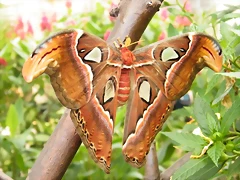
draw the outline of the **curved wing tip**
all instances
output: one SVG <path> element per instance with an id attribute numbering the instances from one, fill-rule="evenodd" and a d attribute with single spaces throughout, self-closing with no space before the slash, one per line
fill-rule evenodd
<path id="1" fill-rule="evenodd" d="M 24 72 L 22 73 L 24 80 L 28 83 L 29 83 L 33 81 L 33 76 L 29 75 L 25 75 Z"/>

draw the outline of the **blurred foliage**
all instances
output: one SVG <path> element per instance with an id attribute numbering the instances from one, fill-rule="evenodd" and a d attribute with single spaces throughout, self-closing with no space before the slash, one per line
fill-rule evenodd
<path id="1" fill-rule="evenodd" d="M 155 15 L 142 37 L 140 47 L 161 39 L 191 31 L 205 32 L 217 37 L 223 49 L 224 59 L 224 67 L 222 73 L 216 74 L 207 69 L 202 70 L 195 80 L 191 88 L 195 98 L 193 106 L 187 108 L 174 111 L 171 115 L 156 139 L 159 168 L 163 171 L 170 166 L 188 150 L 197 156 L 207 147 L 205 155 L 201 158 L 191 159 L 174 174 L 173 179 L 190 179 L 194 177 L 201 179 L 218 178 L 240 178 L 239 172 L 240 166 L 240 101 L 239 97 L 240 73 L 240 27 L 236 24 L 229 25 L 229 21 L 240 16 L 236 10 L 240 7 L 230 6 L 225 10 L 218 12 L 205 12 L 201 14 L 192 13 L 186 5 L 170 4 L 166 1 L 158 14 Z M 48 139 L 64 110 L 56 98 L 47 76 L 43 75 L 30 84 L 25 83 L 21 74 L 21 69 L 26 59 L 40 42 L 34 39 L 29 23 L 27 32 L 21 31 L 22 23 L 17 27 L 7 20 L 0 22 L 1 29 L 0 57 L 0 96 L 0 167 L 3 171 L 14 179 L 25 179 L 29 170 L 33 165 L 44 144 Z M 81 146 L 65 174 L 63 179 L 124 179 L 143 179 L 144 168 L 138 169 L 132 167 L 124 161 L 121 150 L 122 142 L 125 107 L 120 107 L 118 113 L 115 128 L 113 143 L 112 163 L 111 174 L 107 175 L 99 169 L 89 156 L 85 147 Z M 114 19 L 108 16 L 109 8 L 97 3 L 95 11 L 91 13 L 77 14 L 72 14 L 71 6 L 67 6 L 69 12 L 56 21 L 50 21 L 44 17 L 41 23 L 41 29 L 45 37 L 64 28 L 80 28 L 95 35 L 106 39 L 114 24 Z M 186 119 L 192 119 L 191 123 L 186 123 Z"/>

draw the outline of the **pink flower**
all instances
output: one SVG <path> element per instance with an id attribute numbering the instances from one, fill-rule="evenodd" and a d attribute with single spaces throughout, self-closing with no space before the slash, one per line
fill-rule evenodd
<path id="1" fill-rule="evenodd" d="M 14 30 L 17 35 L 18 36 L 22 39 L 24 39 L 25 38 L 24 25 L 22 18 L 23 17 L 19 17 L 17 23 L 17 24 L 14 29 Z"/>
<path id="2" fill-rule="evenodd" d="M 160 16 L 163 21 L 164 21 L 169 17 L 169 13 L 167 9 L 168 8 L 162 8 L 160 11 Z"/>
<path id="3" fill-rule="evenodd" d="M 192 22 L 186 17 L 184 16 L 178 16 L 175 18 L 175 22 L 177 26 L 187 26 L 191 25 Z"/>
<path id="4" fill-rule="evenodd" d="M 19 16 L 17 24 L 15 28 L 16 30 L 23 29 L 24 28 L 24 24 L 21 16 L 20 18 Z"/>
<path id="5" fill-rule="evenodd" d="M 104 35 L 103 39 L 106 40 L 107 40 L 111 32 L 112 31 L 108 30 L 104 33 Z"/>
<path id="6" fill-rule="evenodd" d="M 192 9 L 191 6 L 190 2 L 187 0 L 184 2 L 184 9 L 189 12 L 191 12 Z"/>
<path id="7" fill-rule="evenodd" d="M 66 9 L 71 9 L 72 5 L 72 1 L 71 0 L 67 0 L 65 4 L 65 6 L 68 8 Z"/>
<path id="8" fill-rule="evenodd" d="M 31 24 L 28 20 L 27 23 L 27 33 L 29 34 L 33 34 L 33 29 Z"/>
<path id="9" fill-rule="evenodd" d="M 159 41 L 165 39 L 166 38 L 166 34 L 167 33 L 163 32 L 159 35 L 158 39 Z"/>
<path id="10" fill-rule="evenodd" d="M 31 36 L 33 33 L 33 29 L 31 24 L 28 20 L 27 23 L 24 23 L 22 17 L 19 17 L 17 21 L 17 25 L 14 27 L 14 31 L 18 37 L 19 36 L 22 40 L 23 39 L 27 36 L 26 35 L 30 34 Z"/>
<path id="11" fill-rule="evenodd" d="M 3 66 L 7 66 L 7 64 L 6 60 L 0 57 L 0 67 Z"/>
<path id="12" fill-rule="evenodd" d="M 44 15 L 41 20 L 40 27 L 41 25 L 41 29 L 42 31 L 46 30 L 50 31 L 52 28 L 52 27 L 51 23 L 46 15 Z"/>

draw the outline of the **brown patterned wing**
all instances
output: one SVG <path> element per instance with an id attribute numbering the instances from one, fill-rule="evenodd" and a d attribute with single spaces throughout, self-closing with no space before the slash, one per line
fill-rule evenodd
<path id="1" fill-rule="evenodd" d="M 183 95 L 189 90 L 194 79 L 197 73 L 204 67 L 208 67 L 217 72 L 221 71 L 222 63 L 222 51 L 220 46 L 216 40 L 210 36 L 199 33 L 190 33 L 184 35 L 178 36 L 162 41 L 153 44 L 136 50 L 134 53 L 136 57 L 136 66 L 140 68 L 137 69 L 145 76 L 150 79 L 160 88 L 167 98 L 171 100 L 175 100 L 179 98 Z"/>
<path id="2" fill-rule="evenodd" d="M 117 100 L 118 86 L 118 80 L 121 72 L 121 68 L 122 62 L 118 53 L 113 50 L 109 47 L 104 47 L 94 43 L 93 40 L 94 36 L 89 35 L 81 37 L 84 43 L 78 45 L 76 49 L 80 50 L 80 55 L 83 60 L 83 62 L 90 66 L 94 77 L 92 82 L 93 90 L 92 94 L 93 98 L 85 105 L 79 109 L 71 111 L 71 118 L 84 144 L 87 148 L 90 154 L 93 159 L 106 173 L 110 173 L 111 157 L 112 143 L 112 139 L 114 124 L 118 102 Z M 94 45 L 97 45 L 92 49 L 90 48 Z"/>
<path id="3" fill-rule="evenodd" d="M 162 126 L 172 109 L 174 100 L 178 99 L 188 91 L 196 75 L 202 68 L 206 66 L 217 72 L 221 70 L 222 62 L 222 53 L 221 48 L 217 42 L 212 37 L 202 34 L 195 34 L 192 33 L 172 38 L 165 41 L 161 41 L 140 49 L 138 49 L 133 52 L 136 58 L 133 66 L 134 68 L 131 78 L 132 85 L 131 89 L 132 89 L 128 103 L 127 113 L 125 123 L 123 146 L 123 153 L 127 161 L 134 166 L 141 167 L 144 163 L 151 144 L 157 134 L 161 129 Z"/>
<path id="4" fill-rule="evenodd" d="M 118 89 L 117 77 L 113 76 L 107 82 L 103 90 L 99 90 L 93 98 L 85 105 L 79 109 L 75 110 L 71 110 L 71 118 L 84 144 L 87 148 L 90 154 L 93 159 L 106 173 L 110 173 L 111 156 L 112 144 L 112 139 L 114 124 L 114 120 L 116 115 L 117 103 L 117 87 Z"/>
<path id="5" fill-rule="evenodd" d="M 87 148 L 92 158 L 105 172 L 109 173 L 110 167 L 110 160 L 114 120 L 116 115 L 117 103 L 117 97 L 118 79 L 120 75 L 122 63 L 120 59 L 119 53 L 108 47 L 105 41 L 95 36 L 85 33 L 81 30 L 70 30 L 62 32 L 50 37 L 37 47 L 30 58 L 25 63 L 22 72 L 24 78 L 27 82 L 31 82 L 35 78 L 45 72 L 50 76 L 51 82 L 57 96 L 61 103 L 68 108 L 72 109 L 70 114 L 73 122 L 84 144 Z"/>
<path id="6" fill-rule="evenodd" d="M 102 81 L 99 85 L 103 87 L 110 77 L 117 72 L 118 69 L 113 66 L 106 71 L 104 76 L 100 76 L 100 78 L 94 78 L 104 72 L 103 71 L 104 67 L 106 67 L 109 57 L 116 57 L 116 62 L 119 63 L 118 54 L 107 46 L 106 42 L 95 36 L 85 33 L 81 30 L 67 30 L 69 31 L 64 31 L 50 37 L 38 46 L 34 51 L 29 59 L 25 63 L 23 67 L 22 72 L 24 78 L 28 83 L 43 73 L 47 73 L 50 77 L 52 85 L 58 98 L 62 104 L 68 108 L 73 109 L 79 108 L 87 103 L 93 95 L 93 91 L 98 81 Z"/>
<path id="7" fill-rule="evenodd" d="M 166 120 L 171 111 L 173 106 L 172 101 L 168 100 L 155 84 L 150 80 L 137 71 L 138 67 L 132 71 L 131 79 L 132 79 L 132 89 L 128 103 L 127 108 L 127 112 L 125 120 L 124 134 L 123 143 L 123 153 L 126 161 L 135 167 L 142 167 L 145 163 L 145 158 L 149 151 L 152 142 L 157 134 L 161 129 L 163 124 Z"/>

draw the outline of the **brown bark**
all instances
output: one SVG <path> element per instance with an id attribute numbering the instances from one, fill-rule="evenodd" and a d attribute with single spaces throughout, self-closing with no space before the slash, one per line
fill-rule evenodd
<path id="1" fill-rule="evenodd" d="M 149 153 L 146 158 L 145 171 L 144 179 L 147 180 L 156 180 L 160 178 L 160 172 L 158 166 L 158 162 L 156 148 L 155 142 L 154 141 L 151 145 Z"/>
<path id="2" fill-rule="evenodd" d="M 115 24 L 114 28 L 107 41 L 111 45 L 116 39 L 117 38 L 121 38 L 119 39 L 124 40 L 127 35 L 131 38 L 132 42 L 135 42 L 139 40 L 142 34 L 155 13 L 158 11 L 163 0 L 140 0 L 136 1 L 132 0 L 122 0 L 119 4 L 119 11 L 118 18 Z M 133 50 L 136 45 L 136 44 L 129 49 Z"/>
<path id="3" fill-rule="evenodd" d="M 0 170 L 0 180 L 12 180 L 12 178 L 11 178 Z"/>
<path id="4" fill-rule="evenodd" d="M 61 179 L 75 154 L 81 144 L 81 141 L 79 137 L 76 133 L 72 122 L 69 116 L 69 110 L 66 110 L 64 115 L 61 118 L 56 128 L 47 142 L 44 147 L 29 174 L 27 178 L 33 180 L 40 179 L 50 179 L 52 180 L 57 179 Z M 133 42 L 138 41 L 145 29 L 155 13 L 159 10 L 162 0 L 137 0 L 139 1 L 131 0 L 122 0 L 119 5 L 119 12 L 118 16 L 116 20 L 115 26 L 107 42 L 111 45 L 119 37 L 122 41 L 127 35 L 131 38 Z M 132 50 L 135 47 L 131 47 Z"/>
<path id="5" fill-rule="evenodd" d="M 34 165 L 30 171 L 27 179 L 32 180 L 43 180 L 50 179 L 52 180 L 57 179 L 61 179 L 67 169 L 73 158 L 81 143 L 80 136 L 76 133 L 75 128 L 70 118 L 69 114 L 70 110 L 66 110 L 48 141 L 45 145 Z"/>

